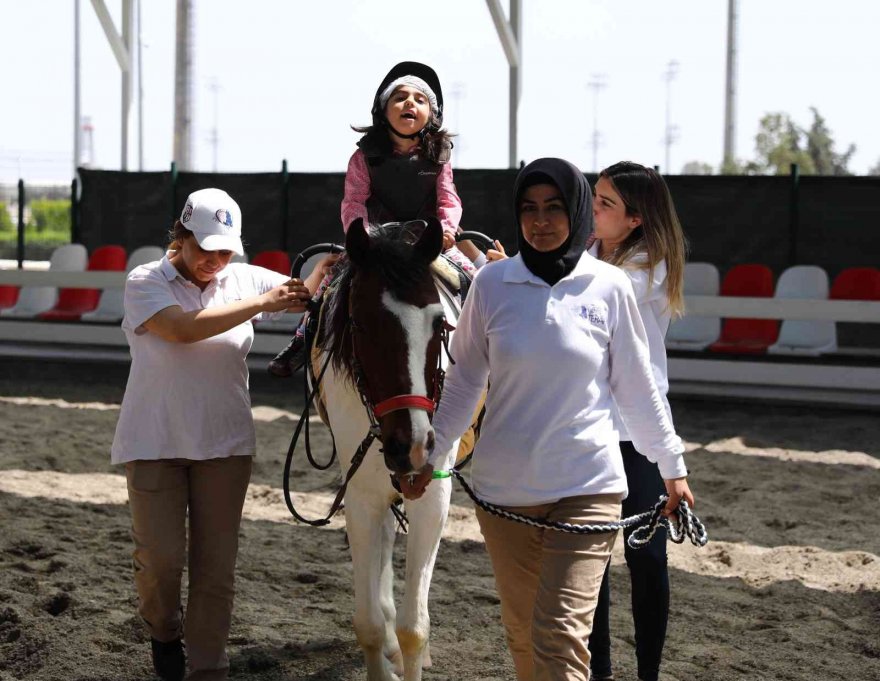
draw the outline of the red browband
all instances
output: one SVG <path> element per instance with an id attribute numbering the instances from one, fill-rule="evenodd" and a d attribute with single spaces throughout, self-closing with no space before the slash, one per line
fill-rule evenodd
<path id="1" fill-rule="evenodd" d="M 376 418 L 380 418 L 393 411 L 411 408 L 426 410 L 431 415 L 435 409 L 435 402 L 431 399 L 427 397 L 418 395 L 399 395 L 383 401 L 376 404 L 373 410 Z"/>

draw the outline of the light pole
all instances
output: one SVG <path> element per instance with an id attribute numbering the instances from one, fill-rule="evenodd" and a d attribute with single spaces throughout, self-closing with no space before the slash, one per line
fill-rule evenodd
<path id="1" fill-rule="evenodd" d="M 590 82 L 587 85 L 588 89 L 592 90 L 593 96 L 593 122 L 592 145 L 592 166 L 593 172 L 599 173 L 598 160 L 598 148 L 600 143 L 601 137 L 598 127 L 598 104 L 599 92 L 607 86 L 605 74 L 592 74 Z"/>
<path id="2" fill-rule="evenodd" d="M 671 174 L 671 169 L 670 151 L 672 145 L 678 138 L 678 128 L 671 123 L 671 83 L 675 78 L 677 74 L 679 65 L 677 61 L 672 60 L 668 63 L 667 68 L 663 75 L 666 82 L 666 102 L 664 142 L 665 146 L 665 166 L 663 170 L 664 174 Z"/>

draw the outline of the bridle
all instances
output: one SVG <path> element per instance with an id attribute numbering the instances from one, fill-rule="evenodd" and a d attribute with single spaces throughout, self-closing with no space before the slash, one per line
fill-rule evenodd
<path id="1" fill-rule="evenodd" d="M 318 375 L 313 377 L 313 389 L 307 400 L 287 453 L 282 481 L 285 501 L 288 509 L 297 521 L 317 527 L 327 525 L 342 506 L 347 486 L 363 461 L 374 441 L 382 436 L 379 419 L 395 411 L 412 408 L 426 411 L 431 419 L 440 400 L 445 374 L 442 364 L 442 353 L 446 352 L 449 362 L 455 364 L 449 350 L 449 333 L 455 329 L 444 317 L 442 325 L 434 332 L 440 334 L 441 349 L 437 354 L 437 365 L 433 375 L 431 395 L 402 394 L 393 396 L 375 403 L 371 400 L 365 374 L 356 354 L 353 334 L 359 330 L 351 310 L 351 295 L 349 291 L 349 320 L 344 333 L 351 334 L 351 355 L 352 378 L 360 399 L 365 408 L 370 424 L 368 431 L 352 458 L 342 484 L 325 518 L 308 519 L 296 511 L 292 501 L 290 487 L 290 475 L 293 453 L 303 425 L 308 423 L 309 411 L 318 394 L 321 382 L 332 359 L 328 353 Z M 392 505 L 391 509 L 404 527 L 405 519 L 398 515 L 399 511 Z"/>
<path id="2" fill-rule="evenodd" d="M 441 398 L 445 374 L 442 363 L 442 355 L 445 351 L 450 363 L 454 363 L 449 350 L 449 333 L 455 329 L 445 318 L 437 331 L 440 335 L 441 350 L 437 354 L 437 361 L 431 381 L 430 395 L 406 394 L 395 395 L 376 402 L 372 397 L 362 365 L 357 356 L 353 335 L 361 330 L 354 318 L 349 300 L 349 320 L 347 332 L 352 335 L 352 371 L 355 387 L 365 408 L 372 427 L 379 428 L 379 419 L 392 412 L 407 409 L 418 409 L 427 412 L 430 420 Z"/>

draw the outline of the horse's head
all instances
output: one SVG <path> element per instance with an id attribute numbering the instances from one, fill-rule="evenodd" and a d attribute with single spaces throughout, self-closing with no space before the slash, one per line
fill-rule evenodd
<path id="1" fill-rule="evenodd" d="M 423 468 L 434 443 L 434 435 L 429 416 L 439 395 L 440 357 L 445 320 L 443 308 L 429 266 L 442 249 L 442 227 L 435 218 L 427 223 L 390 224 L 371 228 L 369 234 L 361 220 L 354 221 L 347 232 L 346 247 L 349 263 L 346 279 L 348 323 L 350 347 L 337 347 L 336 362 L 348 370 L 379 423 L 386 466 L 393 472 L 404 473 Z"/>

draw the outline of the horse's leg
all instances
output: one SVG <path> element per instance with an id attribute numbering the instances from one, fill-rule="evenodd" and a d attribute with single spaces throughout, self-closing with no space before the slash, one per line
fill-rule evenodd
<path id="1" fill-rule="evenodd" d="M 386 514 L 382 529 L 382 546 L 380 588 L 380 598 L 382 611 L 384 615 L 386 628 L 384 654 L 392 665 L 396 674 L 403 675 L 403 662 L 400 648 L 395 630 L 396 620 L 396 609 L 394 599 L 393 586 L 394 582 L 393 553 L 395 538 L 395 521 L 390 509 Z"/>
<path id="2" fill-rule="evenodd" d="M 345 515 L 353 566 L 355 601 L 353 624 L 357 640 L 364 654 L 368 681 L 391 681 L 396 678 L 385 655 L 387 633 L 382 591 L 384 528 L 387 507 L 377 506 L 375 499 L 365 499 L 352 489 L 345 497 Z"/>
<path id="3" fill-rule="evenodd" d="M 430 665 L 430 657 L 427 646 L 430 627 L 428 608 L 428 594 L 441 534 L 448 512 L 451 489 L 451 479 L 434 480 L 420 500 L 406 502 L 406 510 L 409 520 L 409 529 L 407 543 L 405 591 L 401 610 L 398 614 L 397 635 L 403 657 L 404 667 L 404 681 L 421 681 L 423 664 Z"/>

